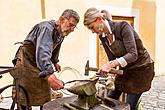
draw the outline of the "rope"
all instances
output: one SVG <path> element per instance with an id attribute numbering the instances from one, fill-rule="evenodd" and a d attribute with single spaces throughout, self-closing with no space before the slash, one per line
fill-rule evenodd
<path id="1" fill-rule="evenodd" d="M 74 68 L 70 67 L 63 67 L 61 71 L 59 73 L 58 79 L 62 73 L 67 70 L 69 70 L 74 73 L 74 74 L 76 77 L 76 79 L 81 78 L 83 77 L 81 73 L 80 75 L 80 72 Z"/>
<path id="2" fill-rule="evenodd" d="M 76 79 L 76 80 L 81 78 L 82 80 L 83 76 L 84 75 L 80 74 L 80 73 L 77 69 L 70 67 L 63 67 L 60 72 L 59 72 L 57 77 L 59 78 L 62 74 L 64 71 L 69 70 L 70 71 L 75 75 Z M 69 92 L 65 89 L 62 89 L 60 90 L 63 94 L 68 95 L 73 95 L 73 94 Z M 75 81 L 74 79 L 73 83 Z M 71 82 L 73 81 L 68 81 Z"/>

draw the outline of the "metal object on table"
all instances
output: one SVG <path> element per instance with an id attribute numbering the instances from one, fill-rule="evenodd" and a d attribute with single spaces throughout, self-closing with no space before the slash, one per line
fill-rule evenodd
<path id="1" fill-rule="evenodd" d="M 13 67 L 5 66 L 0 66 L 0 78 L 2 78 L 2 74 L 4 74 L 11 71 L 12 69 L 13 71 Z M 13 85 L 8 85 L 8 86 L 1 88 L 0 89 L 0 94 L 7 88 Z"/>
<path id="2" fill-rule="evenodd" d="M 13 71 L 13 67 L 7 66 L 0 66 L 0 74 L 1 78 L 3 73 L 4 74 L 11 71 L 12 69 Z"/>
<path id="3" fill-rule="evenodd" d="M 73 95 L 69 97 L 64 97 L 59 99 L 53 100 L 44 104 L 43 106 L 43 110 L 71 110 L 67 107 L 65 107 L 64 103 L 67 103 L 77 99 L 79 97 L 77 95 Z"/>
<path id="4" fill-rule="evenodd" d="M 25 89 L 21 86 L 20 87 L 19 83 L 17 79 L 15 79 L 15 84 L 11 84 L 4 87 L 0 88 L 0 94 L 6 89 L 10 87 L 15 86 L 16 88 L 16 93 L 14 98 L 13 96 L 13 100 L 10 110 L 14 110 L 15 106 L 16 103 L 17 105 L 17 110 L 20 110 L 20 105 L 18 101 L 19 97 L 19 90 L 22 89 L 24 91 L 27 103 L 27 110 L 30 110 L 31 108 L 29 105 L 29 99 L 28 94 Z M 11 71 L 15 69 L 14 67 L 4 66 L 0 66 L 0 75 L 10 72 L 9 73 L 13 72 Z"/>
<path id="5" fill-rule="evenodd" d="M 87 62 L 85 66 L 85 74 L 84 75 L 88 76 L 89 75 L 89 71 L 93 71 L 98 72 L 99 69 L 98 68 L 90 67 L 89 66 L 89 60 L 87 60 Z M 123 75 L 123 70 L 117 70 L 113 68 L 112 68 L 110 72 L 108 73 L 114 74 Z"/>
<path id="6" fill-rule="evenodd" d="M 75 84 L 69 88 L 67 88 L 68 91 L 77 95 L 89 96 L 94 95 L 97 91 L 95 85 L 99 78 L 97 77 L 93 78 L 92 78 L 88 80 L 82 80 L 75 82 Z"/>
<path id="7" fill-rule="evenodd" d="M 75 94 L 77 94 L 69 97 L 66 97 L 51 101 L 45 104 L 44 103 L 43 110 L 130 110 L 130 109 L 128 104 L 124 104 L 118 101 L 107 97 L 103 97 L 97 96 L 96 91 L 97 93 L 95 85 L 98 80 L 98 77 L 95 77 L 95 78 L 88 80 L 82 81 L 84 80 L 75 82 L 75 85 L 74 85 L 69 88 L 67 88 L 67 90 Z"/>
<path id="8" fill-rule="evenodd" d="M 45 104 L 44 103 L 43 110 L 81 110 L 74 107 L 69 105 L 71 104 L 68 104 L 70 102 L 77 99 L 79 97 L 75 95 L 69 97 L 65 97 L 55 100 L 51 101 Z M 127 104 L 120 104 L 116 106 L 112 107 L 108 107 L 110 106 L 103 104 L 99 104 L 95 106 L 94 107 L 89 109 L 90 110 L 130 110 L 130 106 Z M 68 105 L 70 106 L 68 107 L 67 105 Z M 80 109 L 83 110 L 85 109 Z"/>
<path id="9" fill-rule="evenodd" d="M 72 93 L 76 94 L 77 96 L 78 94 L 78 98 L 72 102 L 68 103 L 71 106 L 77 109 L 88 110 L 91 108 L 92 108 L 96 105 L 101 103 L 102 102 L 98 100 L 95 96 L 95 95 L 97 91 L 95 85 L 98 80 L 98 77 L 95 77 L 95 78 L 85 81 L 81 81 L 74 83 L 76 84 L 67 89 L 69 91 Z"/>

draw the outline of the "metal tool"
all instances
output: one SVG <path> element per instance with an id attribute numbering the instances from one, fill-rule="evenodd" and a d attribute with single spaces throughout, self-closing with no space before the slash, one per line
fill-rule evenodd
<path id="1" fill-rule="evenodd" d="M 98 68 L 90 67 L 89 66 L 89 61 L 88 59 L 85 67 L 85 74 L 84 75 L 88 76 L 89 75 L 89 71 L 93 71 L 98 72 L 99 69 Z M 112 68 L 110 72 L 107 72 L 113 74 L 123 75 L 123 70 L 117 70 L 113 68 Z"/>
<path id="2" fill-rule="evenodd" d="M 0 88 L 0 94 L 6 89 L 10 87 L 15 86 L 16 90 L 16 94 L 14 98 L 13 99 L 13 100 L 10 110 L 14 110 L 16 104 L 17 106 L 17 110 L 20 110 L 20 104 L 18 100 L 19 100 L 19 92 L 21 88 L 25 94 L 27 107 L 27 110 L 30 110 L 29 97 L 27 91 L 24 89 L 25 88 L 20 85 L 19 86 L 19 82 L 18 79 L 15 79 L 15 84 L 11 84 L 4 87 Z M 11 73 L 12 73 L 15 68 L 14 67 L 6 66 L 0 66 L 0 78 L 2 74 Z"/>
<path id="3" fill-rule="evenodd" d="M 70 95 L 72 96 L 60 98 L 49 102 L 45 104 L 44 103 L 43 110 L 78 110 L 130 110 L 128 104 L 122 103 L 117 100 L 106 97 L 99 96 L 97 93 L 96 85 L 95 85 L 98 80 L 98 77 L 94 77 L 94 78 L 87 80 L 80 80 L 77 82 L 75 82 L 75 84 L 69 88 L 67 88 L 67 90 L 76 95 Z"/>
<path id="4" fill-rule="evenodd" d="M 95 95 L 97 91 L 96 87 L 95 85 L 99 78 L 97 77 L 87 80 L 82 81 L 84 80 L 82 80 L 78 82 L 74 85 L 69 88 L 67 88 L 68 91 L 74 94 L 78 95 L 78 98 L 75 100 L 68 103 L 68 105 L 69 105 L 79 110 L 89 110 L 89 108 L 94 107 L 96 105 L 101 103 L 95 96 Z"/>
<path id="5" fill-rule="evenodd" d="M 64 84 L 68 84 L 71 83 L 78 81 L 84 82 L 88 81 L 92 81 L 88 79 L 86 80 L 73 80 L 65 82 Z"/>

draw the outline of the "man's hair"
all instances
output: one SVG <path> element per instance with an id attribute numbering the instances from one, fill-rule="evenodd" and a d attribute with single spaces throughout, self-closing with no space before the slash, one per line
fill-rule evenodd
<path id="1" fill-rule="evenodd" d="M 80 17 L 77 12 L 71 9 L 67 9 L 62 13 L 61 17 L 62 16 L 67 19 L 70 19 L 71 17 L 75 18 L 76 21 L 79 22 Z"/>

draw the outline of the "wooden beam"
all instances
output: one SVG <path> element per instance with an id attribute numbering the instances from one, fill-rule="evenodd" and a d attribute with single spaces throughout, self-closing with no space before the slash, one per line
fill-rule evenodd
<path id="1" fill-rule="evenodd" d="M 45 7 L 45 0 L 41 0 L 41 7 L 42 19 L 45 19 L 46 18 Z"/>

